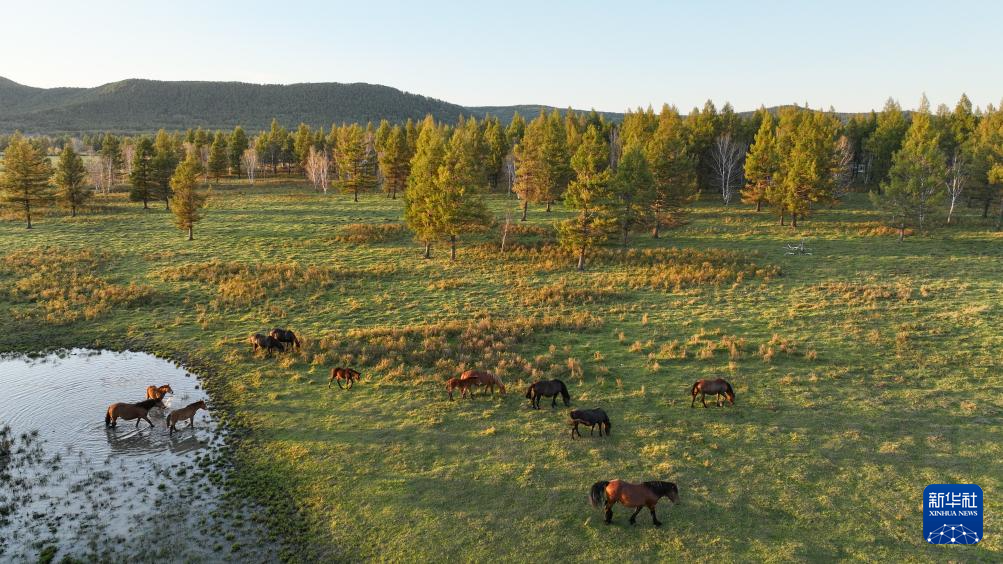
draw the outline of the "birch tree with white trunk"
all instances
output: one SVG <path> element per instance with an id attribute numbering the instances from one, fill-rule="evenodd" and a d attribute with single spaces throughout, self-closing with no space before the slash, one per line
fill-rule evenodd
<path id="1" fill-rule="evenodd" d="M 744 183 L 743 164 L 746 148 L 744 144 L 734 140 L 728 132 L 717 138 L 712 148 L 711 153 L 713 169 L 713 176 L 719 188 L 724 204 L 728 205 L 734 196 L 741 188 Z"/>

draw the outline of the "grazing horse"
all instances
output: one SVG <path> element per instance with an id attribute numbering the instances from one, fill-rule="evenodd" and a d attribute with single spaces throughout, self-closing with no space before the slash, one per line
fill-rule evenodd
<path id="1" fill-rule="evenodd" d="M 448 393 L 449 400 L 453 400 L 453 391 L 458 388 L 461 390 L 461 398 L 470 393 L 470 388 L 475 384 L 473 379 L 466 379 L 466 380 L 455 378 L 451 378 L 445 383 L 446 390 Z"/>
<path id="2" fill-rule="evenodd" d="M 553 397 L 552 403 L 552 407 L 556 407 L 556 401 L 558 393 L 562 396 L 565 406 L 570 406 L 570 396 L 566 386 L 561 380 L 555 379 L 554 380 L 540 381 L 533 383 L 527 390 L 525 397 L 531 399 L 532 406 L 536 409 L 540 409 L 540 397 Z"/>
<path id="3" fill-rule="evenodd" d="M 734 406 L 735 394 L 733 387 L 723 379 L 719 378 L 715 380 L 710 380 L 702 379 L 694 383 L 691 389 L 691 407 L 694 407 L 695 400 L 698 394 L 701 394 L 701 401 L 706 409 L 705 394 L 715 394 L 717 397 L 717 403 L 718 407 L 723 407 L 722 396 L 728 400 Z"/>
<path id="4" fill-rule="evenodd" d="M 152 398 L 134 404 L 126 403 L 115 403 L 109 406 L 106 413 L 105 420 L 106 427 L 116 428 L 118 418 L 129 420 L 136 419 L 136 428 L 138 429 L 140 420 L 145 420 L 152 428 L 154 425 L 147 417 L 148 411 L 154 407 L 164 408 L 161 398 Z"/>
<path id="5" fill-rule="evenodd" d="M 351 368 L 335 367 L 330 371 L 329 383 L 328 387 L 330 388 L 333 382 L 337 381 L 339 388 L 344 389 L 351 389 L 354 381 L 358 381 L 362 375 L 359 372 Z M 347 385 L 343 387 L 342 380 L 346 381 Z"/>
<path id="6" fill-rule="evenodd" d="M 189 420 L 189 427 L 193 427 L 195 415 L 199 409 L 208 410 L 204 400 L 200 400 L 190 404 L 185 407 L 171 412 L 167 417 L 166 424 L 169 429 L 171 435 L 176 430 L 175 426 L 177 422 L 187 419 Z"/>
<path id="7" fill-rule="evenodd" d="M 498 376 L 490 372 L 473 370 L 467 370 L 460 375 L 460 380 L 472 380 L 474 385 L 488 387 L 489 394 L 493 394 L 495 386 L 498 386 L 500 394 L 505 394 L 506 390 L 504 385 Z"/>
<path id="8" fill-rule="evenodd" d="M 255 334 L 249 337 L 248 342 L 252 344 L 253 350 L 252 352 L 257 352 L 259 348 L 265 349 L 267 354 L 271 354 L 272 349 L 276 349 L 280 352 L 284 352 L 284 346 L 272 337 L 259 334 Z"/>
<path id="9" fill-rule="evenodd" d="M 288 343 L 292 347 L 299 349 L 301 345 L 301 342 L 293 331 L 280 328 L 275 328 L 270 331 L 269 336 L 270 337 L 279 342 L 284 344 Z"/>
<path id="10" fill-rule="evenodd" d="M 661 497 L 667 497 L 675 504 L 679 504 L 679 495 L 677 487 L 673 482 L 651 481 L 635 484 L 619 480 L 596 482 L 591 488 L 589 499 L 592 506 L 596 508 L 603 504 L 605 513 L 605 523 L 610 524 L 612 520 L 612 506 L 618 502 L 622 503 L 626 508 L 637 508 L 630 518 L 629 523 L 635 526 L 638 513 L 646 506 L 651 513 L 653 523 L 656 527 L 662 524 L 657 518 L 655 511 L 655 506 Z"/>
<path id="11" fill-rule="evenodd" d="M 578 428 L 579 425 L 585 425 L 590 427 L 590 436 L 592 436 L 595 426 L 598 424 L 601 438 L 605 429 L 606 436 L 610 435 L 611 424 L 607 415 L 604 410 L 597 408 L 585 410 L 572 410 L 569 415 L 572 429 L 571 435 L 574 440 L 576 432 L 579 437 L 582 436 Z"/>
<path id="12" fill-rule="evenodd" d="M 152 385 L 147 387 L 146 392 L 146 399 L 161 399 L 168 393 L 172 394 L 174 393 L 170 385 L 165 385 L 157 387 Z"/>

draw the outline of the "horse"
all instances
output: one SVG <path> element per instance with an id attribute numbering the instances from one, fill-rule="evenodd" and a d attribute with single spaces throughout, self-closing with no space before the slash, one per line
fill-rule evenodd
<path id="1" fill-rule="evenodd" d="M 272 337 L 259 334 L 254 334 L 248 338 L 248 342 L 252 344 L 253 350 L 252 352 L 257 352 L 259 348 L 265 349 L 267 354 L 271 354 L 272 349 L 277 349 L 280 353 L 285 350 L 283 345 Z"/>
<path id="2" fill-rule="evenodd" d="M 461 390 L 461 398 L 470 393 L 470 389 L 475 383 L 473 379 L 466 379 L 466 380 L 455 378 L 451 378 L 445 383 L 446 390 L 448 393 L 449 400 L 453 400 L 453 391 L 458 388 Z"/>
<path id="3" fill-rule="evenodd" d="M 185 419 L 189 419 L 189 427 L 193 427 L 194 423 L 194 417 L 199 409 L 208 410 L 204 400 L 200 400 L 190 404 L 183 408 L 173 411 L 167 416 L 166 425 L 169 429 L 171 435 L 176 430 L 175 426 L 177 422 Z"/>
<path id="4" fill-rule="evenodd" d="M 301 341 L 300 340 L 293 331 L 280 328 L 275 328 L 270 331 L 268 336 L 281 343 L 289 343 L 291 347 L 299 349 L 301 345 Z"/>
<path id="5" fill-rule="evenodd" d="M 472 380 L 474 385 L 488 387 L 489 394 L 493 394 L 495 386 L 498 386 L 500 394 L 506 394 L 506 389 L 500 378 L 496 375 L 490 372 L 473 370 L 467 370 L 460 375 L 460 380 Z"/>
<path id="6" fill-rule="evenodd" d="M 572 429 L 571 435 L 574 440 L 576 432 L 580 438 L 582 436 L 578 428 L 579 424 L 590 426 L 590 436 L 592 436 L 595 426 L 598 424 L 601 438 L 603 434 L 605 428 L 606 437 L 610 435 L 610 430 L 611 424 L 607 415 L 604 410 L 597 408 L 585 410 L 572 410 L 569 415 Z"/>
<path id="7" fill-rule="evenodd" d="M 556 401 L 558 393 L 562 396 L 565 406 L 570 406 L 570 396 L 566 386 L 561 380 L 555 379 L 554 380 L 540 381 L 533 383 L 527 390 L 525 397 L 531 400 L 532 406 L 536 409 L 540 409 L 540 397 L 553 397 L 552 403 L 552 407 L 556 407 Z"/>
<path id="8" fill-rule="evenodd" d="M 168 393 L 174 393 L 170 385 L 165 385 L 157 387 L 152 385 L 147 387 L 146 392 L 146 399 L 161 399 Z"/>
<path id="9" fill-rule="evenodd" d="M 105 418 L 105 423 L 106 427 L 116 428 L 117 424 L 117 419 L 121 418 L 125 420 L 136 420 L 136 428 L 138 429 L 140 420 L 145 420 L 152 428 L 154 425 L 147 417 L 148 411 L 154 407 L 164 408 L 161 398 L 152 398 L 134 404 L 126 403 L 115 403 L 110 405 L 107 410 Z"/>
<path id="10" fill-rule="evenodd" d="M 596 482 L 591 488 L 589 499 L 591 504 L 595 508 L 603 505 L 605 513 L 605 523 L 609 525 L 612 521 L 612 508 L 618 501 L 628 508 L 638 508 L 631 516 L 629 521 L 631 525 L 636 525 L 636 516 L 646 506 L 651 514 L 654 526 L 658 527 L 662 524 L 656 517 L 655 506 L 661 497 L 667 497 L 675 504 L 679 503 L 678 487 L 674 483 L 661 481 L 648 481 L 641 484 L 635 484 L 619 480 Z"/>
<path id="11" fill-rule="evenodd" d="M 358 381 L 362 375 L 357 371 L 350 368 L 335 367 L 330 371 L 329 383 L 328 387 L 330 388 L 333 382 L 337 381 L 339 388 L 344 389 L 351 389 L 354 381 Z M 343 379 L 347 382 L 347 386 L 343 387 L 342 383 Z"/>
<path id="12" fill-rule="evenodd" d="M 691 408 L 694 407 L 694 403 L 697 395 L 701 393 L 701 400 L 705 408 L 707 408 L 705 397 L 708 393 L 717 395 L 717 407 L 723 407 L 722 396 L 726 398 L 734 406 L 735 394 L 732 385 L 723 379 L 719 378 L 715 380 L 701 379 L 694 383 L 691 389 Z"/>

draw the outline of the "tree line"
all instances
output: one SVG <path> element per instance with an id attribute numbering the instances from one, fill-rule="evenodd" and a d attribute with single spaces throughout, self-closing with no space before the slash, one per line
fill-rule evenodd
<path id="1" fill-rule="evenodd" d="M 866 190 L 887 221 L 904 233 L 907 227 L 927 228 L 941 214 L 951 223 L 956 205 L 964 199 L 982 204 L 984 218 L 997 201 L 1003 224 L 1003 112 L 991 106 L 980 112 L 963 96 L 953 110 L 942 106 L 932 113 L 924 96 L 917 111 L 905 112 L 891 99 L 882 111 L 843 119 L 834 112 L 793 106 L 738 115 L 727 103 L 719 112 L 711 101 L 683 117 L 673 105 L 628 111 L 619 123 L 594 112 L 543 112 L 528 122 L 517 113 L 507 125 L 494 118 L 460 118 L 454 123 L 438 122 L 430 116 L 420 123 L 336 124 L 326 130 L 301 124 L 291 132 L 274 119 L 269 129 L 250 136 L 239 126 L 228 132 L 198 129 L 130 138 L 101 133 L 81 140 L 64 140 L 54 181 L 60 200 L 74 215 L 90 193 L 84 184 L 106 191 L 126 180 L 132 200 L 148 205 L 157 200 L 171 208 L 174 179 L 182 162 L 192 161 L 202 182 L 245 174 L 252 184 L 258 174 L 301 174 L 320 192 L 333 187 L 354 197 L 381 190 L 389 199 L 404 195 L 405 221 L 430 256 L 433 244 L 445 240 L 455 258 L 457 237 L 490 221 L 482 196 L 490 192 L 513 192 L 520 197 L 524 221 L 531 205 L 550 207 L 560 200 L 576 214 L 558 226 L 561 244 L 577 256 L 579 268 L 584 268 L 587 255 L 614 235 L 622 246 L 630 245 L 630 235 L 643 229 L 658 237 L 665 227 L 677 224 L 693 201 L 716 194 L 727 206 L 736 200 L 768 210 L 793 228 L 819 210 L 836 203 L 851 190 Z M 28 140 L 16 135 L 5 157 L 4 199 L 20 203 L 28 216 L 32 198 L 16 195 L 15 179 L 43 173 L 17 169 L 28 146 L 44 156 L 44 140 Z M 74 157 L 77 145 L 89 146 L 97 158 L 82 173 Z"/>

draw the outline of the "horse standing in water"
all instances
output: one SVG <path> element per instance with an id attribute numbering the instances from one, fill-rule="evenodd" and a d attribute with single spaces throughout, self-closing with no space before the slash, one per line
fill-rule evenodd
<path id="1" fill-rule="evenodd" d="M 723 407 L 722 397 L 726 398 L 734 406 L 735 394 L 732 385 L 723 379 L 719 378 L 715 380 L 701 379 L 694 383 L 691 389 L 692 400 L 691 401 L 691 407 L 694 407 L 695 400 L 698 394 L 701 394 L 701 401 L 706 409 L 705 394 L 715 394 L 717 397 L 717 403 L 718 407 Z"/>
<path id="2" fill-rule="evenodd" d="M 134 404 L 126 403 L 115 403 L 109 406 L 106 413 L 105 420 L 106 427 L 116 428 L 117 424 L 117 419 L 120 418 L 127 420 L 136 420 L 136 428 L 138 429 L 140 420 L 145 420 L 152 428 L 154 425 L 147 417 L 148 411 L 154 407 L 164 408 L 164 405 L 159 397 L 154 399 L 148 399 Z"/>
<path id="3" fill-rule="evenodd" d="M 157 387 L 152 385 L 147 387 L 146 392 L 146 399 L 156 399 L 161 400 L 168 393 L 172 394 L 174 393 L 170 385 L 165 385 Z"/>
<path id="4" fill-rule="evenodd" d="M 572 410 L 569 414 L 572 430 L 571 435 L 574 440 L 576 433 L 580 437 L 582 436 L 578 428 L 581 425 L 590 426 L 590 436 L 592 436 L 595 426 L 598 424 L 601 438 L 605 429 L 606 436 L 610 435 L 611 424 L 607 415 L 603 409 L 596 408 L 585 410 Z"/>
<path id="5" fill-rule="evenodd" d="M 336 367 L 331 369 L 328 388 L 336 381 L 340 389 L 351 389 L 354 381 L 358 381 L 362 375 L 359 372 L 350 368 Z M 347 385 L 343 386 L 341 381 L 346 381 Z"/>
<path id="6" fill-rule="evenodd" d="M 653 524 L 657 527 L 662 524 L 656 517 L 655 506 L 661 497 L 667 497 L 675 504 L 679 504 L 679 496 L 677 487 L 673 482 L 651 481 L 635 484 L 619 480 L 596 482 L 591 488 L 589 499 L 592 506 L 596 508 L 603 504 L 605 515 L 605 523 L 610 524 L 612 520 L 612 506 L 618 502 L 629 508 L 638 508 L 631 516 L 629 521 L 631 525 L 636 525 L 636 516 L 644 507 L 648 508 L 652 516 Z"/>
<path id="7" fill-rule="evenodd" d="M 300 340 L 293 331 L 280 328 L 275 328 L 270 331 L 268 336 L 277 341 L 284 344 L 289 344 L 289 346 L 298 349 L 300 348 L 301 344 Z"/>
<path id="8" fill-rule="evenodd" d="M 204 400 L 200 400 L 185 407 L 171 412 L 167 417 L 166 424 L 169 429 L 171 435 L 176 430 L 175 426 L 177 422 L 187 419 L 189 420 L 189 428 L 193 427 L 195 415 L 199 409 L 208 410 Z"/>
<path id="9" fill-rule="evenodd" d="M 500 378 L 496 375 L 490 372 L 473 370 L 467 370 L 460 375 L 460 380 L 472 380 L 474 384 L 480 386 L 488 388 L 489 394 L 493 394 L 495 386 L 498 386 L 500 394 L 506 394 L 506 389 Z"/>
<path id="10" fill-rule="evenodd" d="M 540 397 L 552 397 L 552 407 L 556 407 L 557 395 L 561 395 L 565 406 L 570 406 L 570 395 L 566 386 L 561 380 L 556 379 L 552 380 L 540 381 L 531 384 L 527 391 L 525 397 L 531 400 L 532 407 L 540 410 Z"/>

